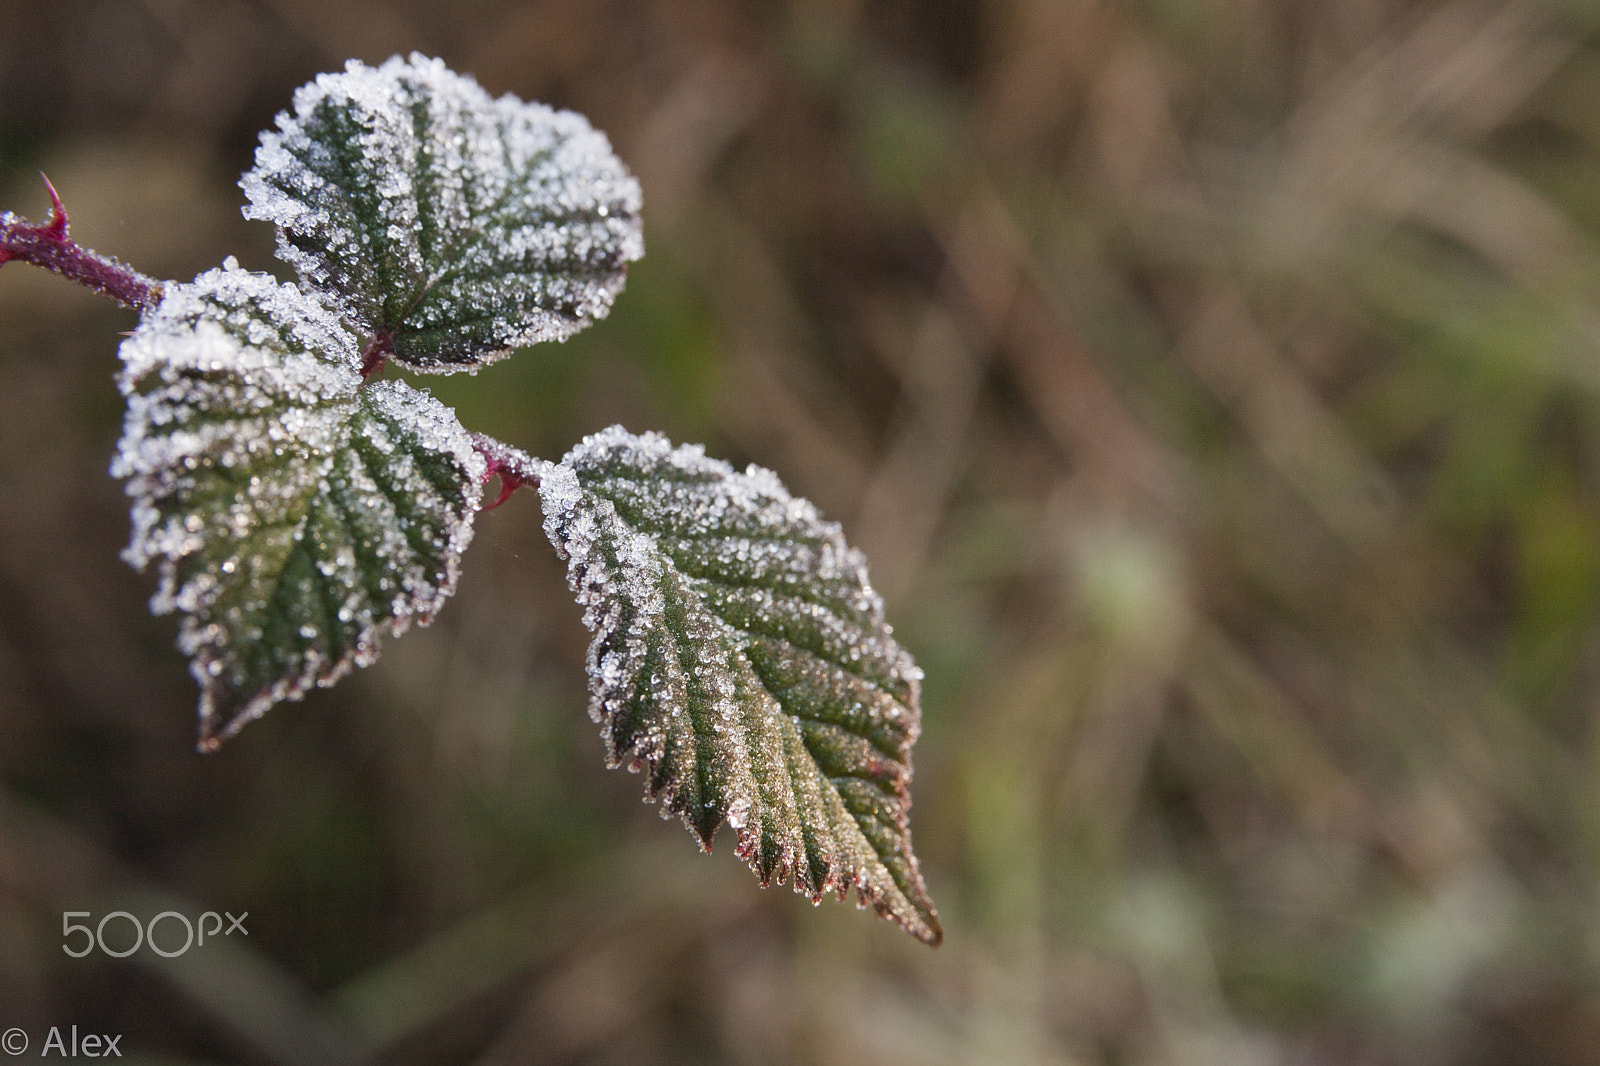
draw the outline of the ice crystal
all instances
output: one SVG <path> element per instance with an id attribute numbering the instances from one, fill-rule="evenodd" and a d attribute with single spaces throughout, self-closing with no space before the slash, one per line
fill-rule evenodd
<path id="1" fill-rule="evenodd" d="M 642 256 L 639 186 L 613 154 L 607 139 L 579 115 L 506 96 L 492 99 L 474 80 L 417 54 L 372 68 L 352 60 L 343 73 L 322 75 L 296 92 L 293 112 L 278 115 L 278 132 L 264 132 L 254 168 L 240 180 L 249 201 L 245 215 L 277 224 L 279 254 L 398 362 L 414 369 L 444 372 L 475 368 L 517 346 L 565 337 L 606 314 L 624 279 L 626 263 Z"/>
<path id="2" fill-rule="evenodd" d="M 723 820 L 737 832 L 737 849 L 765 884 L 788 879 L 811 900 L 856 889 L 861 900 L 930 944 L 943 935 L 909 843 L 910 750 L 919 732 L 920 671 L 893 637 L 862 557 L 808 501 L 792 497 L 772 472 L 753 466 L 740 473 L 694 446 L 675 447 L 657 434 L 635 436 L 615 427 L 586 439 L 558 464 L 544 464 L 538 474 L 549 539 L 569 561 L 569 579 L 594 635 L 589 654 L 591 712 L 602 724 L 610 763 L 647 772 L 647 792 L 680 817 L 706 849 Z"/>
<path id="3" fill-rule="evenodd" d="M 124 366 L 118 382 L 129 406 L 112 474 L 128 478 L 134 531 L 124 557 L 139 569 L 156 561 L 160 581 L 151 610 L 183 613 L 179 643 L 201 688 L 201 743 L 209 748 L 282 699 L 294 699 L 376 659 L 381 633 L 400 633 L 412 620 L 425 624 L 454 588 L 460 553 L 468 543 L 485 462 L 447 407 L 398 381 L 361 385 L 361 340 L 334 311 L 290 285 L 241 270 L 231 261 L 188 284 L 168 284 L 163 300 L 120 347 Z"/>

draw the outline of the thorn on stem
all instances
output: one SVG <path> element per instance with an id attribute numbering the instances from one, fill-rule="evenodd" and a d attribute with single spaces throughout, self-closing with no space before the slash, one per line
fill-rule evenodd
<path id="1" fill-rule="evenodd" d="M 484 458 L 486 465 L 480 480 L 480 489 L 488 484 L 491 478 L 499 477 L 501 486 L 500 493 L 494 501 L 486 506 L 480 507 L 480 511 L 492 510 L 500 506 L 519 488 L 525 486 L 539 487 L 540 477 L 537 461 L 500 442 L 481 434 L 472 434 L 475 450 Z"/>
<path id="2" fill-rule="evenodd" d="M 68 216 L 57 190 L 42 171 L 40 175 L 51 201 L 50 212 L 43 222 L 35 226 L 8 212 L 0 212 L 0 264 L 15 259 L 28 262 L 72 280 L 142 313 L 149 311 L 161 301 L 163 290 L 160 283 L 117 261 L 76 244 L 68 236 Z"/>
<path id="3" fill-rule="evenodd" d="M 479 508 L 482 512 L 496 509 L 502 504 L 519 488 L 529 483 L 492 458 L 481 483 L 487 485 L 490 479 L 498 476 L 501 487 L 499 494 L 492 504 Z"/>
<path id="4" fill-rule="evenodd" d="M 51 200 L 51 208 L 43 235 L 55 240 L 65 240 L 68 229 L 68 216 L 63 204 L 55 188 L 46 175 L 41 171 L 40 176 L 44 183 Z"/>

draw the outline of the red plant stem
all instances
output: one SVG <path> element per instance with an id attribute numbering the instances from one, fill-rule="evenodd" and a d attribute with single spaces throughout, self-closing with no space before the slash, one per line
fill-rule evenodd
<path id="1" fill-rule="evenodd" d="M 482 480 L 485 485 L 492 478 L 498 476 L 501 484 L 501 492 L 494 502 L 479 509 L 485 511 L 495 509 L 503 503 L 519 488 L 525 485 L 537 487 L 541 481 L 533 459 L 520 451 L 483 434 L 472 433 L 474 447 L 487 461 L 487 467 Z"/>
<path id="2" fill-rule="evenodd" d="M 367 382 L 382 372 L 386 360 L 394 351 L 393 331 L 381 330 L 368 344 L 363 351 L 360 371 L 363 382 Z"/>
<path id="3" fill-rule="evenodd" d="M 14 259 L 34 264 L 70 279 L 142 313 L 151 309 L 161 300 L 162 284 L 115 260 L 78 245 L 68 238 L 68 217 L 59 197 L 46 177 L 45 182 L 53 206 L 45 222 L 35 226 L 8 212 L 0 212 L 0 265 Z"/>

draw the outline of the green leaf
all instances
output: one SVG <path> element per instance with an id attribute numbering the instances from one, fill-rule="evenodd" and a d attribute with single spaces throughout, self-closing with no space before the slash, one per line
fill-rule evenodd
<path id="1" fill-rule="evenodd" d="M 678 814 L 706 850 L 724 820 L 737 831 L 737 850 L 765 884 L 793 877 L 795 888 L 815 901 L 832 889 L 843 899 L 854 886 L 860 901 L 932 945 L 943 936 L 911 848 L 908 824 L 910 751 L 919 731 L 920 671 L 892 636 L 862 558 L 807 500 L 792 498 L 772 472 L 753 466 L 741 474 L 692 445 L 675 449 L 658 434 L 637 437 L 616 426 L 586 439 L 559 463 L 538 469 L 546 532 L 569 563 L 569 579 L 594 634 L 589 655 L 591 712 L 603 727 L 610 764 L 647 772 L 647 793 Z"/>
<path id="2" fill-rule="evenodd" d="M 120 385 L 129 407 L 112 474 L 128 478 L 134 531 L 124 557 L 139 569 L 156 560 L 160 582 L 151 610 L 184 614 L 178 641 L 200 686 L 201 748 L 212 748 L 282 699 L 299 699 L 313 684 L 325 686 L 378 656 L 380 634 L 427 622 L 455 587 L 459 555 L 468 542 L 486 463 L 447 407 L 402 383 L 385 381 L 362 387 L 359 340 L 331 311 L 293 287 L 241 270 L 232 261 L 188 284 L 167 284 L 164 298 L 122 345 Z"/>
<path id="3" fill-rule="evenodd" d="M 376 70 L 352 60 L 344 73 L 321 76 L 295 93 L 294 114 L 278 115 L 279 132 L 264 132 L 254 168 L 240 180 L 249 201 L 245 215 L 277 224 L 279 255 L 373 340 L 372 354 L 390 355 L 411 369 L 439 372 L 471 370 L 525 344 L 566 337 L 606 314 L 624 280 L 626 263 L 642 256 L 639 185 L 582 116 L 505 96 L 494 100 L 474 81 L 414 53 L 408 61 L 395 56 Z"/>

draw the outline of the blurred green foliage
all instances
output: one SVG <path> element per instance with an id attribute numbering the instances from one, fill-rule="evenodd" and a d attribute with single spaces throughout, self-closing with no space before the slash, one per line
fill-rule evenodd
<path id="1" fill-rule="evenodd" d="M 194 693 L 166 620 L 147 616 L 148 582 L 119 563 L 126 510 L 105 469 L 120 418 L 110 376 L 128 315 L 48 275 L 0 270 L 0 1029 L 94 1026 L 151 1062 L 1574 1064 L 1600 1062 L 1600 8 L 1579 0 L 1128 0 L 799 0 L 784 4 L 359 0 L 8 0 L 0 33 L 0 207 L 42 215 L 41 168 L 63 193 L 79 240 L 161 276 L 189 277 L 229 254 L 270 269 L 270 234 L 239 219 L 236 180 L 260 131 L 314 73 L 417 48 L 503 92 L 582 109 L 642 178 L 649 249 L 610 319 L 568 343 L 430 385 L 472 425 L 549 458 L 614 420 L 768 466 L 844 524 L 928 676 L 913 817 L 916 845 L 949 934 L 937 953 L 848 908 L 755 889 L 724 841 L 709 859 L 637 801 L 640 782 L 607 772 L 585 706 L 582 629 L 528 497 L 485 517 L 458 596 L 432 628 L 395 641 L 378 666 L 263 720 L 213 758 L 192 755 Z M 62 911 L 249 910 L 250 939 L 176 961 L 64 957 Z"/>

